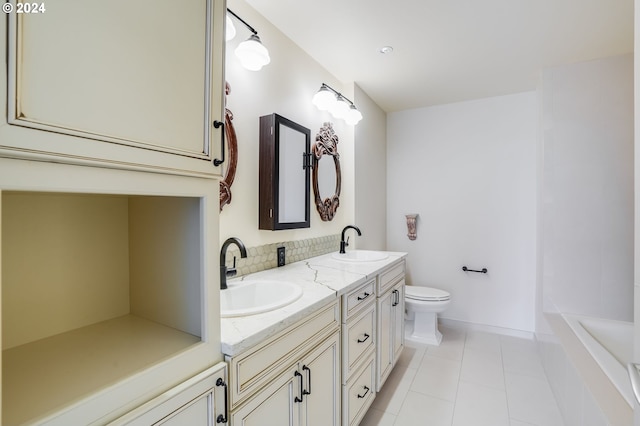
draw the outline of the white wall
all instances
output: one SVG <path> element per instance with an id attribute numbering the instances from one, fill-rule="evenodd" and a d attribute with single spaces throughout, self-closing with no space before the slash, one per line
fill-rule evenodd
<path id="1" fill-rule="evenodd" d="M 634 320 L 635 324 L 634 331 L 634 345 L 633 362 L 640 362 L 640 0 L 635 0 L 634 33 L 634 125 L 635 132 L 634 145 L 634 169 L 635 173 L 634 202 L 635 211 L 634 218 L 634 245 L 635 249 L 634 254 Z M 634 426 L 640 426 L 640 404 L 634 404 Z"/>
<path id="2" fill-rule="evenodd" d="M 543 184 L 543 309 L 631 321 L 633 317 L 633 210 L 633 55 L 629 54 L 550 69 L 544 72 L 541 91 L 542 95 L 544 167 Z"/>
<path id="3" fill-rule="evenodd" d="M 344 226 L 354 222 L 354 127 L 334 119 L 326 112 L 320 112 L 310 101 L 323 82 L 353 99 L 353 85 L 342 84 L 282 33 L 242 0 L 229 0 L 227 6 L 256 29 L 264 45 L 270 50 L 271 63 L 258 71 L 249 71 L 241 67 L 233 52 L 237 45 L 249 37 L 250 32 L 235 19 L 234 24 L 237 30 L 236 38 L 226 43 L 226 79 L 232 88 L 226 104 L 234 116 L 233 121 L 238 140 L 238 161 L 236 177 L 232 187 L 232 200 L 220 214 L 220 237 L 222 241 L 231 236 L 239 237 L 248 247 L 278 242 L 303 239 L 339 233 Z M 311 189 L 311 227 L 298 230 L 268 231 L 258 230 L 258 178 L 259 116 L 277 113 L 310 129 L 312 145 L 322 124 L 327 121 L 331 121 L 339 139 L 338 149 L 342 170 L 342 183 L 340 205 L 332 222 L 323 222 L 316 210 Z"/>
<path id="4" fill-rule="evenodd" d="M 386 203 L 387 199 L 386 176 L 386 113 L 361 89 L 356 84 L 354 102 L 366 118 L 355 127 L 355 224 L 362 230 L 362 236 L 355 239 L 359 248 L 375 250 L 386 250 Z"/>
<path id="5" fill-rule="evenodd" d="M 387 240 L 389 249 L 408 252 L 408 283 L 414 285 L 424 285 L 445 289 L 452 294 L 451 306 L 440 317 L 533 332 L 535 295 L 536 157 L 537 99 L 535 91 L 518 94 L 398 112 L 388 114 Z M 408 240 L 405 213 L 418 213 L 418 238 L 414 241 Z M 488 268 L 489 274 L 464 273 L 461 269 L 464 264 L 473 269 Z"/>

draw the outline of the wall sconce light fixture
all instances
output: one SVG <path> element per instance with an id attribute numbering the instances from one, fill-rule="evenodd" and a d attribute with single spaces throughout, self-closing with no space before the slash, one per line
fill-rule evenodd
<path id="1" fill-rule="evenodd" d="M 240 43 L 235 50 L 235 55 L 240 61 L 243 67 L 252 71 L 257 71 L 270 62 L 269 52 L 261 42 L 256 30 L 231 10 L 227 8 L 227 12 L 247 27 L 252 33 L 248 39 Z M 226 41 L 232 40 L 236 33 L 236 30 L 228 14 L 226 20 Z"/>
<path id="2" fill-rule="evenodd" d="M 345 120 L 346 124 L 354 125 L 358 123 L 363 117 L 361 113 L 356 107 L 354 103 L 332 88 L 324 83 L 322 85 L 311 101 L 320 111 L 329 111 L 334 118 Z"/>

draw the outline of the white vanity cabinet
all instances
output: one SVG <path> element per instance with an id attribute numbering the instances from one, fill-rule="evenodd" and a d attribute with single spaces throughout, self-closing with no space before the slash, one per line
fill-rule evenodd
<path id="1" fill-rule="evenodd" d="M 227 357 L 230 367 L 230 403 L 231 409 L 230 426 L 308 426 L 340 426 L 340 375 L 341 369 L 339 315 L 339 306 L 337 302 L 333 302 L 257 346 L 237 356 Z"/>
<path id="2" fill-rule="evenodd" d="M 215 121 L 224 122 L 224 40 L 225 0 L 195 0 L 178 4 L 168 0 L 148 2 L 117 0 L 106 2 L 86 2 L 74 0 L 57 0 L 52 4 L 41 3 L 47 8 L 39 13 L 9 13 L 0 22 L 0 44 L 7 47 L 8 67 L 1 67 L 0 78 L 7 83 L 0 86 L 4 119 L 0 121 L 0 156 L 114 168 L 139 170 L 204 177 L 220 176 L 222 166 L 214 166 L 214 159 L 220 159 L 224 126 L 214 127 Z M 11 0 L 14 10 L 17 2 Z"/>
<path id="3" fill-rule="evenodd" d="M 380 274 L 378 278 L 377 321 L 377 331 L 378 343 L 377 347 L 376 390 L 379 391 L 396 363 L 404 346 L 404 307 L 405 265 L 403 260 L 401 263 L 392 266 Z"/>
<path id="4" fill-rule="evenodd" d="M 221 361 L 220 345 L 218 235 L 219 192 L 210 179 L 0 158 L 0 249 L 2 272 L 0 279 L 2 321 L 1 422 L 5 426 L 25 424 L 68 425 L 103 424 L 118 418 Z M 80 192 L 80 185 L 92 192 Z"/>
<path id="5" fill-rule="evenodd" d="M 175 426 L 210 426 L 214 424 L 227 424 L 228 409 L 227 404 L 227 371 L 225 363 L 220 363 L 203 372 L 166 392 L 122 417 L 110 423 L 109 426 L 147 426 L 152 425 Z"/>
<path id="6" fill-rule="evenodd" d="M 376 279 L 375 277 L 342 296 L 342 335 L 343 345 L 342 364 L 343 368 L 342 413 L 342 424 L 346 426 L 357 425 L 366 413 L 375 396 L 375 351 L 377 339 L 376 332 Z"/>

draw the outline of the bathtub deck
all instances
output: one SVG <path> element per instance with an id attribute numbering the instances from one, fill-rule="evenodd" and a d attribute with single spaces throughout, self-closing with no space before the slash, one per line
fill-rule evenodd
<path id="1" fill-rule="evenodd" d="M 546 313 L 545 317 L 555 334 L 561 341 L 565 351 L 581 377 L 608 420 L 609 424 L 625 426 L 633 424 L 633 410 L 577 337 L 560 314 L 552 314 Z"/>

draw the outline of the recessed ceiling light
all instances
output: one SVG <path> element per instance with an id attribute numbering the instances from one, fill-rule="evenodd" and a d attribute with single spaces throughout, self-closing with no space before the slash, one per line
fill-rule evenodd
<path id="1" fill-rule="evenodd" d="M 393 52 L 393 47 L 389 46 L 384 46 L 379 49 L 380 54 L 381 53 L 384 54 L 388 54 Z"/>

